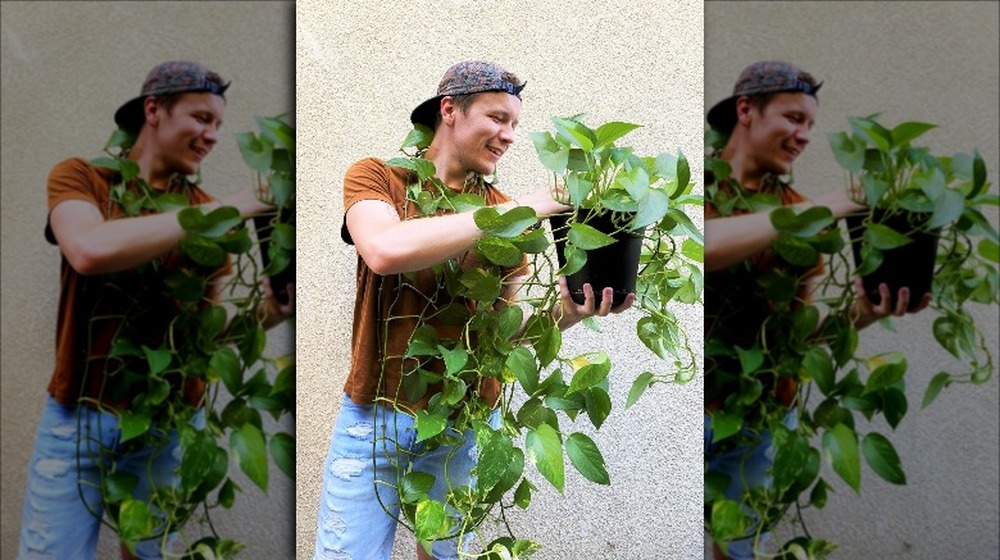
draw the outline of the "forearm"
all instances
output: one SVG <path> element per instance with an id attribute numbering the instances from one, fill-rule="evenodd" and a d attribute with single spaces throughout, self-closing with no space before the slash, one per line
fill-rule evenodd
<path id="1" fill-rule="evenodd" d="M 778 234 L 771 224 L 768 213 L 762 212 L 736 216 L 708 219 L 705 223 L 705 271 L 710 272 L 727 268 L 763 251 Z"/>

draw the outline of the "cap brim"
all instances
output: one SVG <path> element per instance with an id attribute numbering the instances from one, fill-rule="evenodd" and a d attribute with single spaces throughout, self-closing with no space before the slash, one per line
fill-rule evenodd
<path id="1" fill-rule="evenodd" d="M 411 114 L 411 123 L 416 124 L 422 124 L 432 130 L 434 129 L 435 123 L 440 106 L 440 101 L 443 96 L 435 96 L 423 102 L 414 109 Z"/>
<path id="2" fill-rule="evenodd" d="M 139 96 L 125 103 L 115 112 L 114 119 L 117 125 L 121 128 L 131 133 L 136 134 L 141 128 L 145 121 L 143 103 L 146 96 Z"/>
<path id="3" fill-rule="evenodd" d="M 739 96 L 732 96 L 716 104 L 707 114 L 707 121 L 712 128 L 725 133 L 731 132 L 736 122 L 736 102 Z"/>

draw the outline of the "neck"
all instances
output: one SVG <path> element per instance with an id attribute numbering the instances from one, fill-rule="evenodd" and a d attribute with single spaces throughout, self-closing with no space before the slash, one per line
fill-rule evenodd
<path id="1" fill-rule="evenodd" d="M 464 190 L 469 170 L 464 168 L 456 152 L 444 138 L 436 136 L 424 155 L 424 159 L 431 161 L 436 169 L 435 176 L 443 182 L 450 189 L 460 192 Z"/>
<path id="2" fill-rule="evenodd" d="M 768 172 L 759 166 L 746 148 L 747 144 L 740 137 L 739 130 L 735 130 L 719 156 L 731 166 L 731 176 L 746 190 L 755 191 L 759 189 L 763 176 Z"/>
<path id="3" fill-rule="evenodd" d="M 152 188 L 158 190 L 167 190 L 170 179 L 174 173 L 165 166 L 162 158 L 152 146 L 147 136 L 142 132 L 127 157 L 139 165 L 139 178 L 143 180 Z"/>

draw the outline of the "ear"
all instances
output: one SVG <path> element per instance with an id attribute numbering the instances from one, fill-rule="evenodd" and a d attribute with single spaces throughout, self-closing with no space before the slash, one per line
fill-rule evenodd
<path id="1" fill-rule="evenodd" d="M 748 97 L 739 97 L 736 102 L 737 124 L 744 126 L 748 126 L 751 121 L 751 114 L 753 107 Z"/>
<path id="2" fill-rule="evenodd" d="M 143 102 L 143 107 L 146 123 L 147 123 L 153 126 L 158 126 L 160 104 L 153 96 L 147 96 Z"/>
<path id="3" fill-rule="evenodd" d="M 451 96 L 445 96 L 440 101 L 439 110 L 441 114 L 441 125 L 453 126 L 458 112 L 461 111 Z"/>

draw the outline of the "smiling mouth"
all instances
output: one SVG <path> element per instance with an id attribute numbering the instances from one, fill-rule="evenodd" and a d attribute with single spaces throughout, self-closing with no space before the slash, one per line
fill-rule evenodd
<path id="1" fill-rule="evenodd" d="M 503 155 L 504 151 L 494 147 L 488 146 L 487 145 L 487 149 L 492 153 L 498 158 L 499 158 Z"/>

